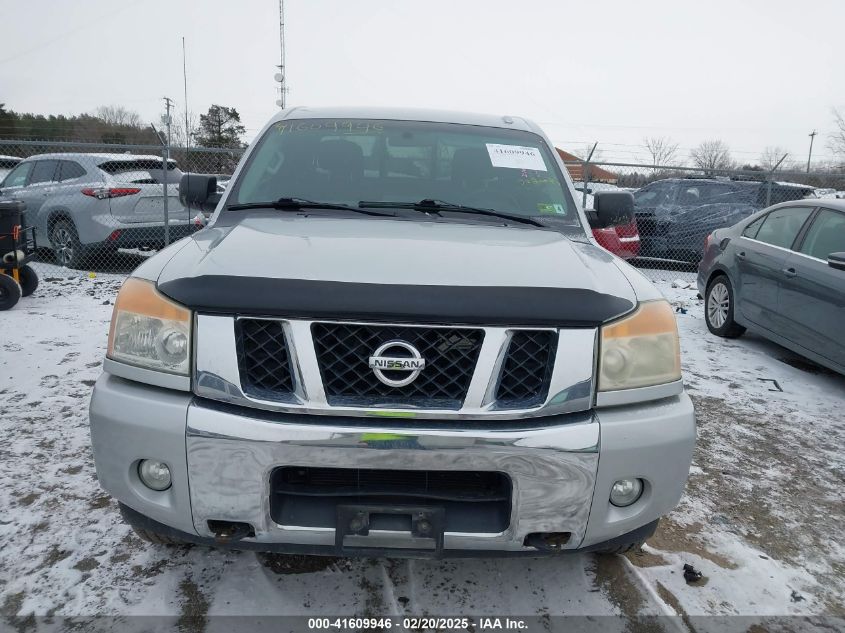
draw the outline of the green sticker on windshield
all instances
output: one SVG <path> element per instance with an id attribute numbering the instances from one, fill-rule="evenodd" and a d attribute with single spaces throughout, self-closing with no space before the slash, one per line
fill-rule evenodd
<path id="1" fill-rule="evenodd" d="M 563 205 L 559 204 L 547 203 L 538 203 L 537 206 L 538 209 L 541 214 L 565 214 L 565 210 Z"/>

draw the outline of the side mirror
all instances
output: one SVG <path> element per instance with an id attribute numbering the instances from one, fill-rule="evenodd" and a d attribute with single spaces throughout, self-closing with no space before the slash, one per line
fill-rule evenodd
<path id="1" fill-rule="evenodd" d="M 828 255 L 828 265 L 833 268 L 845 271 L 845 252 L 836 252 Z"/>
<path id="2" fill-rule="evenodd" d="M 183 174 L 179 184 L 179 197 L 181 204 L 187 208 L 195 208 L 205 211 L 213 211 L 222 196 L 217 191 L 217 180 L 216 176 L 200 174 Z"/>
<path id="3" fill-rule="evenodd" d="M 635 219 L 634 206 L 634 196 L 629 192 L 606 191 L 594 193 L 593 210 L 586 213 L 591 228 L 605 228 L 632 223 Z"/>

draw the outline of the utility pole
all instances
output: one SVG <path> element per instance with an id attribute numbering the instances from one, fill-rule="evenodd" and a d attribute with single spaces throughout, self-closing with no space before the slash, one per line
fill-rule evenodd
<path id="1" fill-rule="evenodd" d="M 165 124 L 167 129 L 166 138 L 166 144 L 169 149 L 171 142 L 171 125 L 172 119 L 170 113 L 171 109 L 173 106 L 173 101 L 168 97 L 163 97 L 164 102 L 166 107 Z"/>
<path id="2" fill-rule="evenodd" d="M 817 135 L 817 131 L 815 130 L 809 134 L 810 140 L 810 145 L 808 157 L 806 173 L 810 173 L 810 165 L 812 153 L 814 137 Z"/>
<path id="3" fill-rule="evenodd" d="M 285 37 L 284 32 L 285 28 L 284 19 L 284 0 L 279 0 L 279 16 L 280 64 L 276 67 L 280 70 L 275 75 L 275 79 L 279 84 L 279 98 L 276 102 L 276 105 L 283 109 L 285 108 L 287 87 L 286 82 L 285 53 Z"/>
<path id="4" fill-rule="evenodd" d="M 163 167 L 162 174 L 163 192 L 164 236 L 164 246 L 169 245 L 170 238 L 169 231 L 169 212 L 168 169 L 170 156 L 171 134 L 171 108 L 174 102 L 167 96 L 163 97 L 166 108 L 165 123 L 167 131 L 166 136 L 166 144 L 163 153 Z"/>

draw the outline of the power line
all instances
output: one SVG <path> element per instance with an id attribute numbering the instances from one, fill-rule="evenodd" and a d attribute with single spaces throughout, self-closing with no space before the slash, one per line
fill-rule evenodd
<path id="1" fill-rule="evenodd" d="M 113 11 L 98 15 L 96 21 L 87 20 L 83 23 L 71 28 L 33 46 L 18 52 L 18 53 L 6 58 L 0 59 L 0 65 L 15 60 L 38 50 L 70 35 L 90 27 L 100 28 L 104 21 L 135 6 L 139 0 L 134 2 L 125 4 Z"/>

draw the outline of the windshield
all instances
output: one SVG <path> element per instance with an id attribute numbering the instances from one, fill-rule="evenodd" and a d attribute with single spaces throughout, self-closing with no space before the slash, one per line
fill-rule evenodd
<path id="1" fill-rule="evenodd" d="M 579 225 L 578 216 L 557 164 L 541 137 L 524 131 L 458 124 L 356 119 L 310 119 L 279 122 L 267 131 L 256 147 L 227 199 L 227 205 L 272 201 L 282 198 L 294 198 L 355 206 L 362 201 L 409 203 L 430 199 L 531 217 L 552 217 L 567 224 Z"/>

